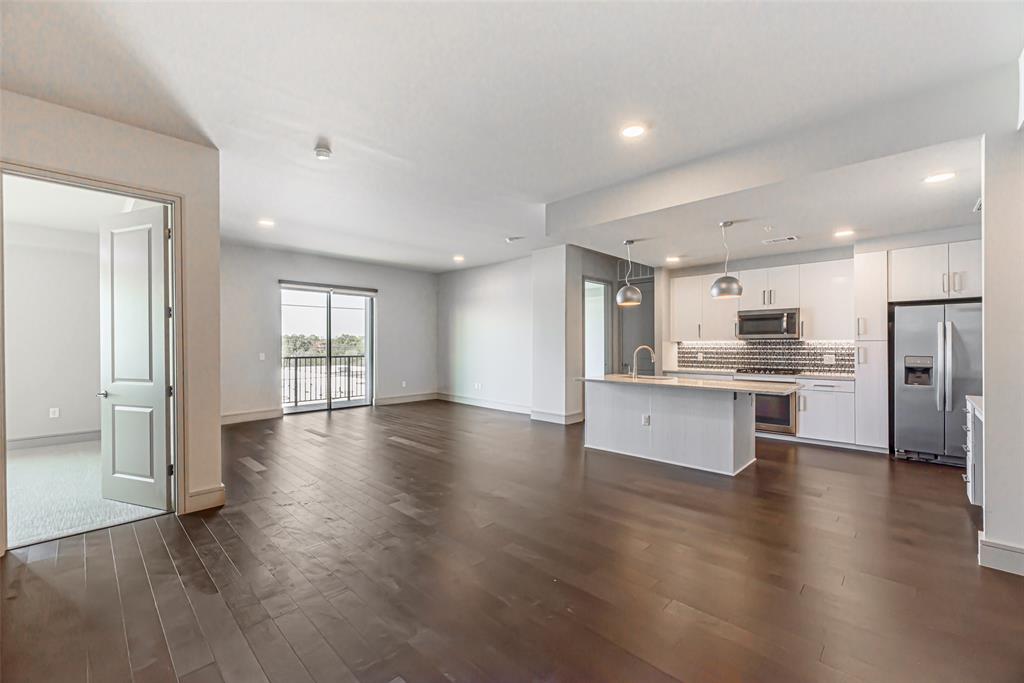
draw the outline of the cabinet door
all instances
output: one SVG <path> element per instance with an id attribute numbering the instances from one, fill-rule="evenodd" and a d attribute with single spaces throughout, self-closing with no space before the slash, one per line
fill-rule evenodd
<path id="1" fill-rule="evenodd" d="M 854 312 L 853 259 L 838 260 L 800 265 L 800 310 L 803 340 L 850 340 L 854 338 L 855 323 Z"/>
<path id="2" fill-rule="evenodd" d="M 855 421 L 856 425 L 855 434 L 856 444 L 881 448 L 888 448 L 888 356 L 887 343 L 883 341 L 858 341 L 856 345 L 855 370 Z"/>
<path id="3" fill-rule="evenodd" d="M 887 339 L 888 265 L 888 254 L 884 251 L 856 254 L 854 258 L 854 285 L 855 331 L 857 340 L 883 341 Z"/>
<path id="4" fill-rule="evenodd" d="M 785 308 L 800 308 L 800 265 L 789 266 L 772 268 L 768 270 L 768 308 L 780 309 Z"/>
<path id="5" fill-rule="evenodd" d="M 767 308 L 768 284 L 767 269 L 740 271 L 737 276 L 743 287 L 743 292 L 740 298 L 738 310 L 755 310 Z"/>
<path id="6" fill-rule="evenodd" d="M 670 295 L 670 327 L 671 341 L 692 341 L 700 339 L 701 301 L 701 277 L 675 278 L 671 280 Z"/>
<path id="7" fill-rule="evenodd" d="M 949 297 L 948 244 L 926 246 L 892 250 L 889 254 L 889 301 L 911 301 L 941 299 Z"/>
<path id="8" fill-rule="evenodd" d="M 855 401 L 854 394 L 830 391 L 799 391 L 798 399 L 797 435 L 801 437 L 843 443 L 852 443 L 855 435 L 855 423 L 854 419 Z"/>
<path id="9" fill-rule="evenodd" d="M 982 296 L 982 245 L 981 240 L 968 241 L 948 244 L 948 252 L 950 279 L 950 297 L 977 297 Z"/>
<path id="10" fill-rule="evenodd" d="M 715 280 L 721 275 L 714 274 L 701 277 L 701 339 L 707 341 L 735 340 L 735 327 L 737 316 L 739 299 L 721 299 L 711 298 L 710 289 Z"/>

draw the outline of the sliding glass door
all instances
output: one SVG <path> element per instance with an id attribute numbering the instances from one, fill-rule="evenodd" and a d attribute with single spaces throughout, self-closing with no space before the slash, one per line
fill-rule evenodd
<path id="1" fill-rule="evenodd" d="M 372 401 L 372 333 L 373 297 L 343 289 L 281 284 L 281 321 L 282 325 L 281 382 L 282 405 L 286 413 L 369 405 Z"/>

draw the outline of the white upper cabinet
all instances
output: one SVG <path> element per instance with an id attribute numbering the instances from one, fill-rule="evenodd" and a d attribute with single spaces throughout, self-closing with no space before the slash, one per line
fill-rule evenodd
<path id="1" fill-rule="evenodd" d="M 892 250 L 889 254 L 889 301 L 907 301 L 941 299 L 948 298 L 949 286 L 948 257 L 948 244 L 942 244 Z"/>
<path id="2" fill-rule="evenodd" d="M 671 279 L 670 294 L 670 336 L 672 341 L 694 341 L 700 339 L 701 325 L 701 276 L 677 278 Z"/>
<path id="3" fill-rule="evenodd" d="M 738 276 L 743 287 L 743 293 L 739 302 L 739 310 L 749 310 L 791 308 L 800 307 L 800 266 L 795 265 L 771 268 L 741 271 Z"/>
<path id="4" fill-rule="evenodd" d="M 801 306 L 800 291 L 800 266 L 794 265 L 768 269 L 768 308 L 797 308 Z"/>
<path id="5" fill-rule="evenodd" d="M 854 285 L 855 331 L 857 340 L 883 341 L 887 339 L 888 295 L 888 255 L 886 251 L 854 254 Z"/>
<path id="6" fill-rule="evenodd" d="M 739 306 L 739 299 L 717 299 L 710 296 L 710 288 L 720 274 L 701 276 L 701 308 L 702 312 L 701 329 L 701 339 L 707 341 L 735 340 L 735 328 Z"/>
<path id="7" fill-rule="evenodd" d="M 889 254 L 889 301 L 911 301 L 982 296 L 982 276 L 981 240 L 969 241 L 892 250 Z"/>
<path id="8" fill-rule="evenodd" d="M 854 267 L 853 258 L 799 265 L 800 296 L 801 338 L 811 340 L 853 340 L 855 331 L 854 312 Z"/>
<path id="9" fill-rule="evenodd" d="M 954 298 L 967 297 L 982 297 L 982 246 L 981 239 L 961 242 L 950 243 L 948 251 L 950 279 L 950 297 Z"/>

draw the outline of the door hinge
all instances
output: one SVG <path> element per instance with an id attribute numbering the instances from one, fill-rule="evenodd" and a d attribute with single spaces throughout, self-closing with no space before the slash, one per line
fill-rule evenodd
<path id="1" fill-rule="evenodd" d="M 171 228 L 167 228 L 166 232 L 166 236 L 168 240 L 172 240 L 172 230 Z"/>
<path id="2" fill-rule="evenodd" d="M 168 386 L 168 395 L 169 397 L 173 397 L 174 395 L 174 390 L 173 386 Z"/>
<path id="3" fill-rule="evenodd" d="M 174 317 L 173 316 L 173 309 L 172 307 L 168 307 L 167 310 L 167 314 L 168 318 Z"/>
<path id="4" fill-rule="evenodd" d="M 173 476 L 174 474 L 174 464 L 173 463 L 167 465 L 167 475 L 169 476 Z"/>

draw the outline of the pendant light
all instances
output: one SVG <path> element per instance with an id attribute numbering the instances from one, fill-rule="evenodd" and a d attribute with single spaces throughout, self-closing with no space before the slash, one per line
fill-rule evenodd
<path id="1" fill-rule="evenodd" d="M 640 305 L 642 301 L 642 292 L 635 286 L 630 284 L 629 279 L 632 269 L 630 247 L 634 242 L 634 240 L 624 240 L 624 244 L 627 250 L 628 267 L 625 277 L 625 285 L 619 289 L 616 295 L 616 302 L 619 307 L 631 307 Z"/>
<path id="2" fill-rule="evenodd" d="M 743 289 L 742 285 L 737 278 L 728 274 L 729 249 L 726 238 L 726 228 L 734 225 L 732 220 L 721 221 L 720 226 L 722 234 L 723 245 L 725 249 L 725 258 L 724 271 L 723 275 L 715 280 L 710 289 L 710 293 L 713 298 L 725 299 L 736 298 L 741 296 Z"/>

